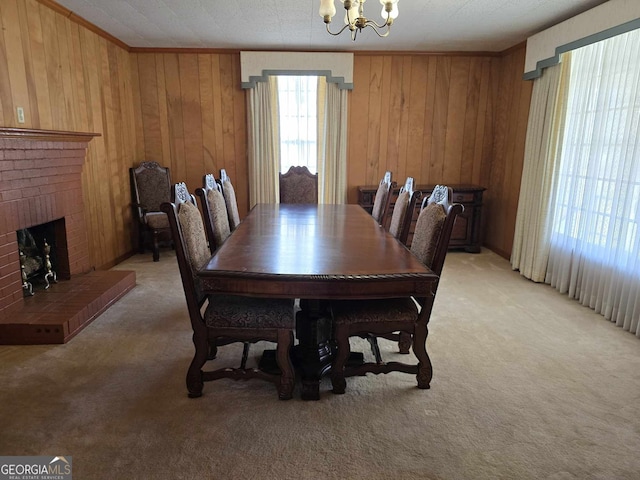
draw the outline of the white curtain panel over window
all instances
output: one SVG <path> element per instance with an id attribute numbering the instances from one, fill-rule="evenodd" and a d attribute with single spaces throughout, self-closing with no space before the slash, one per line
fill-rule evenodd
<path id="1" fill-rule="evenodd" d="M 265 82 L 257 82 L 255 87 L 247 90 L 248 102 L 247 101 L 248 114 L 249 146 L 248 150 L 249 164 L 250 208 L 259 203 L 278 203 L 279 195 L 279 185 L 278 181 L 280 152 L 279 151 L 277 83 L 276 77 L 271 77 Z"/>
<path id="2" fill-rule="evenodd" d="M 636 30 L 572 52 L 570 83 L 565 130 L 557 173 L 557 194 L 553 211 L 553 222 L 546 282 L 592 308 L 620 326 L 640 336 L 640 37 L 640 31 Z"/>
<path id="3" fill-rule="evenodd" d="M 319 181 L 319 203 L 326 204 L 345 204 L 347 199 L 347 123 L 348 103 L 347 90 L 341 89 L 334 83 L 327 83 L 323 77 L 319 77 L 318 101 L 322 106 L 318 109 L 319 113 L 318 171 Z"/>
<path id="4" fill-rule="evenodd" d="M 519 271 L 524 276 L 536 282 L 543 282 L 545 278 L 550 245 L 550 224 L 549 207 L 554 186 L 554 177 L 558 146 L 561 137 L 567 89 L 567 79 L 569 68 L 569 59 L 565 56 L 562 63 L 546 69 L 541 77 L 534 81 L 525 146 L 523 169 L 511 260 L 512 268 Z"/>

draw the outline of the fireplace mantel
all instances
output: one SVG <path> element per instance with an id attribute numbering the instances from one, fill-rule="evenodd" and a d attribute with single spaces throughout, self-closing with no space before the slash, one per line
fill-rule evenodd
<path id="1" fill-rule="evenodd" d="M 0 139 L 15 139 L 39 141 L 83 142 L 89 142 L 93 137 L 102 136 L 98 133 L 62 131 L 33 129 L 28 129 L 4 127 L 0 127 Z"/>

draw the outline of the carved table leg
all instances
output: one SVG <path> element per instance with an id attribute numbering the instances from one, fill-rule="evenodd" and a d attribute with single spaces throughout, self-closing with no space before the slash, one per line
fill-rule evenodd
<path id="1" fill-rule="evenodd" d="M 331 318 L 325 310 L 323 302 L 316 300 L 301 300 L 301 311 L 297 312 L 296 325 L 296 334 L 299 342 L 295 351 L 295 363 L 299 368 L 302 385 L 301 390 L 301 396 L 303 400 L 319 400 L 319 386 L 321 377 L 329 372 L 332 359 L 331 332 Z"/>

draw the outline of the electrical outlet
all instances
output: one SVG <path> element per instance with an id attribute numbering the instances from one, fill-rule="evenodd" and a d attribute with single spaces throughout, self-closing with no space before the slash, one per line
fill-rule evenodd
<path id="1" fill-rule="evenodd" d="M 21 107 L 17 107 L 17 111 L 18 123 L 22 124 L 25 123 L 24 109 Z"/>

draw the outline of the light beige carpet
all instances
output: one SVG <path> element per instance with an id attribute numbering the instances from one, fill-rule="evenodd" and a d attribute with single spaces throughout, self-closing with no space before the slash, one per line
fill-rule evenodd
<path id="1" fill-rule="evenodd" d="M 428 344 L 435 372 L 430 391 L 417 390 L 413 376 L 398 373 L 349 379 L 345 396 L 332 395 L 328 380 L 322 382 L 320 402 L 301 402 L 298 388 L 292 401 L 278 401 L 274 386 L 257 380 L 246 382 L 221 381 L 205 383 L 203 398 L 187 399 L 184 377 L 193 352 L 189 323 L 177 266 L 171 251 L 162 251 L 160 263 L 153 263 L 150 255 L 136 255 L 116 268 L 136 270 L 139 285 L 65 346 L 0 346 L 0 455 L 72 455 L 75 479 L 451 479 L 555 479 L 640 479 L 640 340 L 547 286 L 534 284 L 511 271 L 507 261 L 486 250 L 482 254 L 449 253 L 433 313 Z M 221 347 L 217 363 L 239 364 L 241 346 Z M 383 353 L 393 359 L 395 345 L 382 340 Z M 251 350 L 253 361 L 267 344 L 256 345 Z M 363 342 L 355 346 L 370 354 Z"/>

